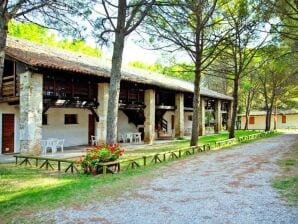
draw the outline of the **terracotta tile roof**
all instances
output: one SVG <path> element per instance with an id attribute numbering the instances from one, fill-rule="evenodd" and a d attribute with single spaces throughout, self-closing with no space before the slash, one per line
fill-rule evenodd
<path id="1" fill-rule="evenodd" d="M 89 56 L 79 53 L 72 52 L 61 49 L 34 43 L 30 41 L 12 37 L 8 37 L 7 40 L 6 54 L 15 59 L 31 66 L 54 69 L 84 74 L 100 76 L 101 77 L 110 77 L 110 73 L 111 63 L 105 62 L 98 58 Z M 184 92 L 193 92 L 194 88 L 193 83 L 175 78 L 165 76 L 161 74 L 154 73 L 129 67 L 123 67 L 122 72 L 122 80 L 152 85 L 164 88 L 176 90 Z M 201 89 L 201 95 L 216 98 L 228 100 L 232 100 L 233 98 L 203 87 Z"/>

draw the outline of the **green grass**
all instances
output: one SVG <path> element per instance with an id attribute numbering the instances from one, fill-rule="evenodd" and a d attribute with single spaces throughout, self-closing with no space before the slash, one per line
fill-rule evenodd
<path id="1" fill-rule="evenodd" d="M 2 218 L 1 222 L 8 222 L 15 218 L 21 217 L 29 212 L 62 206 L 73 206 L 90 201 L 99 200 L 108 196 L 113 197 L 123 193 L 121 189 L 125 189 L 133 186 L 133 180 L 136 176 L 143 175 L 150 172 L 154 167 L 151 167 L 123 172 L 117 175 L 110 175 L 106 177 L 89 175 L 91 176 L 82 175 L 60 174 L 55 173 L 28 167 L 17 167 L 12 164 L 0 164 L 0 213 Z"/>
<path id="2" fill-rule="evenodd" d="M 154 146 L 154 145 L 150 148 L 143 149 L 139 149 L 132 151 L 126 151 L 122 159 L 132 159 L 141 157 L 146 155 L 147 156 L 153 155 L 157 153 L 161 153 L 166 152 L 171 150 L 175 150 L 188 147 L 190 143 L 190 140 L 182 140 L 171 143 Z M 228 133 L 225 133 L 216 135 L 209 136 L 205 136 L 199 137 L 199 145 L 209 144 L 213 145 L 216 141 L 220 141 L 228 139 Z M 237 130 L 235 133 L 235 138 L 248 135 L 257 133 L 260 131 L 251 131 Z"/>
<path id="3" fill-rule="evenodd" d="M 125 189 L 135 187 L 139 182 L 134 182 L 137 176 L 142 176 L 147 178 L 154 175 L 158 172 L 151 172 L 162 166 L 164 166 L 170 163 L 164 163 L 135 170 L 131 170 L 115 175 L 108 175 L 108 177 L 79 175 L 60 173 L 22 166 L 20 167 L 13 164 L 0 164 L 0 206 L 1 222 L 10 222 L 13 218 L 18 219 L 31 212 L 61 206 L 73 206 L 90 201 L 99 200 L 107 196 L 112 197 L 122 194 Z M 189 146 L 189 140 L 182 140 L 176 142 L 144 150 L 141 149 L 125 153 L 125 159 L 140 157 L 145 155 L 158 153 L 178 149 Z M 208 143 L 212 144 L 216 141 L 228 139 L 228 134 L 219 134 L 221 135 L 207 136 L 200 137 L 200 145 Z M 258 133 L 253 131 L 236 131 L 236 137 L 256 133 Z"/>
<path id="4" fill-rule="evenodd" d="M 284 199 L 290 203 L 291 204 L 298 204 L 298 150 L 298 139 L 297 141 L 292 147 L 291 151 L 285 154 L 283 159 L 279 161 L 278 160 L 278 164 L 282 170 L 282 175 L 277 178 L 273 181 L 272 186 L 278 190 Z"/>
<path id="5" fill-rule="evenodd" d="M 298 204 L 298 176 L 293 176 L 295 177 L 283 177 L 283 178 L 279 180 L 275 180 L 272 185 L 275 188 L 279 190 L 281 194 L 285 199 L 291 203 Z"/>
<path id="6" fill-rule="evenodd" d="M 279 161 L 279 164 L 282 166 L 293 166 L 298 165 L 298 161 L 294 159 L 287 159 Z"/>

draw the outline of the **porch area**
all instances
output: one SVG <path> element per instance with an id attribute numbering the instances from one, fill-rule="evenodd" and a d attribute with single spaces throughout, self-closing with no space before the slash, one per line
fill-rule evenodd
<path id="1" fill-rule="evenodd" d="M 59 159 L 75 159 L 84 154 L 87 148 L 91 148 L 93 146 L 87 145 L 77 145 L 79 146 L 74 146 L 64 147 L 63 153 L 61 150 L 55 153 L 48 152 L 46 155 L 42 155 L 45 157 Z M 125 149 L 126 152 L 131 152 L 137 150 L 152 150 L 162 147 L 162 146 L 171 145 L 176 142 L 179 142 L 179 140 L 155 140 L 152 145 L 145 144 L 143 141 L 139 143 L 119 143 L 121 147 L 121 148 Z M 16 159 L 12 156 L 19 154 L 17 153 L 13 153 L 11 154 L 0 154 L 0 163 L 14 163 Z"/>

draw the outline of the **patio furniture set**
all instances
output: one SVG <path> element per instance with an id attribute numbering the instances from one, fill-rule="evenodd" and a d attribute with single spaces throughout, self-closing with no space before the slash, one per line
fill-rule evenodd
<path id="1" fill-rule="evenodd" d="M 130 133 L 123 134 L 119 134 L 119 142 L 128 143 L 141 143 L 142 139 L 141 141 L 141 132 L 128 132 Z M 98 145 L 98 137 L 92 135 L 90 141 L 91 145 Z"/>
<path id="2" fill-rule="evenodd" d="M 64 143 L 64 139 L 50 138 L 49 139 L 43 140 L 41 140 L 41 144 L 42 152 L 43 154 L 47 154 L 47 152 L 56 153 L 59 148 L 63 153 Z M 140 143 L 141 141 L 141 132 L 135 132 L 137 133 L 129 132 L 131 133 L 121 134 L 119 136 L 119 141 L 125 143 Z M 92 135 L 90 141 L 91 145 L 98 145 L 98 137 Z"/>
<path id="3" fill-rule="evenodd" d="M 61 149 L 61 152 L 63 152 L 64 144 L 64 139 L 50 138 L 46 140 L 41 140 L 41 144 L 42 152 L 43 154 L 47 154 L 48 150 L 50 150 L 50 152 L 55 153 L 56 153 L 59 148 Z"/>

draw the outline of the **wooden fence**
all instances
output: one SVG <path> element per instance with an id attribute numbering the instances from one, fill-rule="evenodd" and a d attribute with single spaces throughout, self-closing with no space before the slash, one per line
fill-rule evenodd
<path id="1" fill-rule="evenodd" d="M 165 152 L 158 153 L 153 155 L 144 156 L 131 159 L 115 161 L 104 163 L 99 163 L 103 175 L 106 175 L 108 173 L 118 173 L 124 170 L 131 170 L 156 164 L 163 163 L 169 161 L 175 160 L 202 152 L 227 146 L 229 145 L 247 141 L 252 140 L 269 135 L 277 131 L 269 131 L 267 132 L 260 132 L 258 133 L 231 139 L 220 141 L 215 142 L 213 147 L 209 144 L 198 146 L 192 147 L 188 147 L 177 150 L 172 150 Z M 72 173 L 77 172 L 75 173 L 80 173 L 79 169 L 76 166 L 76 161 L 72 160 L 54 159 L 55 158 L 38 157 L 22 155 L 15 155 L 17 165 L 19 159 L 24 159 L 18 165 L 28 165 L 32 166 L 30 160 L 35 162 L 35 166 L 40 168 L 44 168 L 48 170 L 50 167 L 53 171 L 55 169 L 52 163 L 57 163 L 57 170 L 61 172 L 61 163 L 67 164 L 65 171 L 66 172 L 70 171 Z M 42 161 L 42 163 L 39 167 L 39 165 Z"/>
<path id="2" fill-rule="evenodd" d="M 76 162 L 78 161 L 72 160 L 60 159 L 44 157 L 35 156 L 23 155 L 14 155 L 14 156 L 16 159 L 16 165 L 23 165 L 23 164 L 27 166 L 28 165 L 32 166 L 32 161 L 34 161 L 33 165 L 34 164 L 37 167 L 41 168 L 45 168 L 47 171 L 50 167 L 53 170 L 55 170 L 54 166 L 55 168 L 56 166 L 52 163 L 54 163 L 57 165 L 57 170 L 60 171 L 61 171 L 62 167 L 62 165 L 66 165 L 66 169 L 63 171 L 67 172 L 69 171 L 73 174 L 75 170 L 78 174 L 80 172 L 76 166 Z M 23 159 L 19 164 L 18 163 L 20 159 Z"/>

